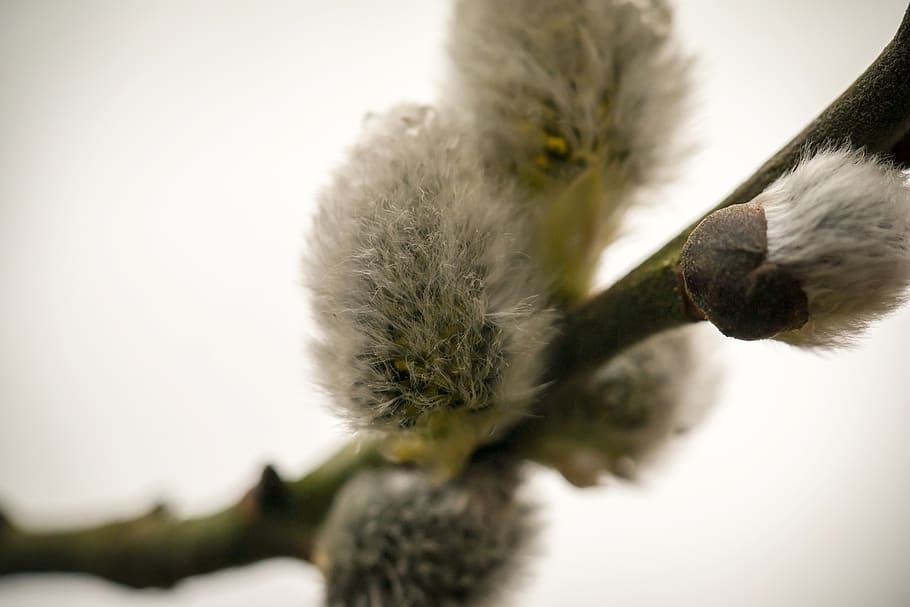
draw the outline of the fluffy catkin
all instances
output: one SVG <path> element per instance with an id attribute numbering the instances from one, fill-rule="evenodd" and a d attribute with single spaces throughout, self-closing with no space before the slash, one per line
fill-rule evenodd
<path id="1" fill-rule="evenodd" d="M 554 317 L 546 308 L 546 288 L 528 255 L 528 231 L 514 201 L 514 193 L 486 175 L 474 155 L 466 126 L 427 107 L 405 105 L 368 121 L 366 134 L 321 197 L 305 266 L 320 338 L 314 349 L 325 387 L 355 429 L 413 431 L 439 443 L 435 457 L 463 460 L 475 445 L 522 416 L 536 388 L 541 364 L 540 352 L 551 334 Z M 425 454 L 398 453 L 402 459 L 421 459 Z"/>
<path id="2" fill-rule="evenodd" d="M 910 185 L 905 174 L 874 157 L 844 148 L 824 150 L 804 158 L 793 171 L 781 177 L 756 199 L 764 209 L 767 223 L 768 261 L 787 269 L 799 280 L 808 300 L 809 321 L 800 329 L 779 334 L 776 338 L 796 345 L 814 347 L 836 347 L 848 343 L 871 322 L 897 307 L 905 300 L 910 276 Z"/>
<path id="3" fill-rule="evenodd" d="M 637 189 L 668 176 L 671 160 L 680 156 L 676 138 L 688 92 L 690 62 L 671 37 L 671 13 L 663 0 L 521 0 L 498 2 L 491 0 L 458 0 L 455 5 L 448 46 L 453 65 L 449 100 L 470 115 L 484 144 L 482 154 L 489 167 L 519 184 L 537 223 L 536 251 L 564 296 L 571 299 L 583 296 L 598 259 Z"/>
<path id="4" fill-rule="evenodd" d="M 569 407 L 554 399 L 540 411 L 529 454 L 532 458 L 556 468 L 573 484 L 580 486 L 595 485 L 605 472 L 624 478 L 634 478 L 641 466 L 658 456 L 673 436 L 691 428 L 713 404 L 716 382 L 715 375 L 716 367 L 708 350 L 706 339 L 713 337 L 702 333 L 702 327 L 684 327 L 656 335 L 628 349 L 608 362 L 575 390 L 580 395 Z"/>
<path id="5" fill-rule="evenodd" d="M 532 508 L 517 496 L 518 472 L 515 462 L 473 463 L 457 477 L 441 485 L 417 470 L 385 469 L 361 473 L 343 488 L 322 531 L 317 548 L 317 560 L 326 577 L 326 604 L 330 607 L 445 607 L 489 605 L 502 594 L 515 578 L 536 535 Z"/>

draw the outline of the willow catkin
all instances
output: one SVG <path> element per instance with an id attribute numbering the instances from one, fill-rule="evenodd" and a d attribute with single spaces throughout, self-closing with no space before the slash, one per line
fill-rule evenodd
<path id="1" fill-rule="evenodd" d="M 547 308 L 547 286 L 527 253 L 529 236 L 525 218 L 518 211 L 512 190 L 486 174 L 474 155 L 469 130 L 455 118 L 423 106 L 405 105 L 369 120 L 367 132 L 324 193 L 311 235 L 305 270 L 321 335 L 314 349 L 325 387 L 338 410 L 356 430 L 379 430 L 397 436 L 390 454 L 402 460 L 432 460 L 443 472 L 454 473 L 477 444 L 490 440 L 501 430 L 521 418 L 538 385 L 543 362 L 541 353 L 553 330 L 554 314 Z"/>
<path id="2" fill-rule="evenodd" d="M 663 0 L 518 0 L 500 3 L 493 0 L 457 0 L 452 18 L 448 46 L 452 67 L 446 100 L 470 116 L 479 135 L 486 164 L 494 171 L 517 183 L 534 222 L 534 250 L 562 298 L 574 301 L 586 295 L 601 252 L 614 235 L 624 213 L 642 188 L 667 178 L 681 155 L 677 136 L 684 121 L 691 63 L 672 35 L 670 9 Z"/>
<path id="3" fill-rule="evenodd" d="M 392 468 L 363 472 L 348 483 L 336 499 L 336 504 L 319 537 L 316 559 L 326 577 L 326 604 L 330 607 L 457 607 L 490 605 L 514 584 L 538 534 L 531 505 L 518 494 L 519 475 L 516 461 L 473 462 L 459 476 L 440 485 L 421 471 Z"/>
<path id="4" fill-rule="evenodd" d="M 791 273 L 800 284 L 808 301 L 808 321 L 800 329 L 780 333 L 776 338 L 800 346 L 833 347 L 850 343 L 874 320 L 893 310 L 905 301 L 910 280 L 910 185 L 907 175 L 877 157 L 845 147 L 807 154 L 791 172 L 782 176 L 755 199 L 764 211 L 767 223 L 767 261 Z"/>

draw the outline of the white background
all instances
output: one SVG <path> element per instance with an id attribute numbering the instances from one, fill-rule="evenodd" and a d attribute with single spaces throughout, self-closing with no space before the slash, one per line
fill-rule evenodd
<path id="1" fill-rule="evenodd" d="M 444 74 L 442 49 L 448 4 L 440 1 L 272 1 L 0 0 L 0 504 L 17 522 L 38 528 L 90 523 L 136 512 L 165 499 L 182 515 L 199 515 L 228 504 L 254 481 L 263 462 L 274 462 L 288 478 L 303 473 L 345 438 L 339 423 L 326 416 L 301 348 L 309 323 L 297 270 L 315 194 L 356 134 L 363 114 L 401 100 L 432 100 Z M 512 604 L 535 606 L 903 606 L 910 603 L 910 378 L 905 357 L 910 316 L 907 310 L 877 325 L 859 349 L 822 359 L 774 344 L 717 343 L 728 381 L 711 418 L 638 488 L 616 483 L 586 492 L 570 488 L 552 473 L 538 472 L 531 488 L 544 503 L 548 525 L 540 554 Z M 678 10 L 680 35 L 700 55 L 699 109 L 687 123 L 699 148 L 661 198 L 663 206 L 640 213 L 630 234 L 607 256 L 604 280 L 613 279 L 722 197 L 845 88 L 890 39 L 904 9 L 903 1 L 686 0 Z M 312 568 L 285 559 L 190 580 L 171 592 L 133 592 L 74 575 L 0 579 L 0 606 L 25 607 L 317 605 L 320 580 Z"/>

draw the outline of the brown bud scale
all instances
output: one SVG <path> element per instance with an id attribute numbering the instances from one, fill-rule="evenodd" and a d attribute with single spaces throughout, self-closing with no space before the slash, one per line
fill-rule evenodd
<path id="1" fill-rule="evenodd" d="M 766 339 L 784 331 L 800 328 L 808 319 L 808 303 L 806 295 L 797 279 L 785 269 L 767 260 L 767 222 L 759 199 L 748 203 L 729 206 L 710 214 L 693 230 L 683 248 L 680 263 L 685 287 L 691 300 L 724 335 L 745 340 Z"/>

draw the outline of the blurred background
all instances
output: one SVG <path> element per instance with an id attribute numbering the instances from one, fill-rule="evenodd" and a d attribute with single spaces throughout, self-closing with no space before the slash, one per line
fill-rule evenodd
<path id="1" fill-rule="evenodd" d="M 443 46 L 449 4 L 440 0 L 217 2 L 213 0 L 0 0 L 0 504 L 15 521 L 35 529 L 87 524 L 137 513 L 163 499 L 181 516 L 201 515 L 228 504 L 256 480 L 262 465 L 270 461 L 287 477 L 299 476 L 346 439 L 314 385 L 302 345 L 310 327 L 298 264 L 315 195 L 358 132 L 363 115 L 401 100 L 432 101 L 445 74 Z M 531 482 L 547 523 L 542 549 L 510 604 L 528 606 L 843 606 L 899 607 L 910 602 L 910 374 L 905 371 L 910 308 L 878 324 L 855 350 L 821 357 L 774 344 L 729 342 L 708 329 L 726 378 L 713 414 L 637 486 L 616 482 L 585 491 L 572 488 L 551 472 L 539 471 Z M 697 148 L 682 164 L 678 181 L 631 220 L 629 232 L 605 257 L 604 284 L 616 278 L 720 199 L 829 103 L 870 63 L 894 33 L 905 1 L 685 0 L 678 9 L 678 27 L 685 44 L 699 56 L 697 108 L 684 122 Z M 0 579 L 2 607 L 308 606 L 320 603 L 319 575 L 306 564 L 277 560 L 188 580 L 170 592 L 135 592 L 79 576 L 23 576 Z"/>

